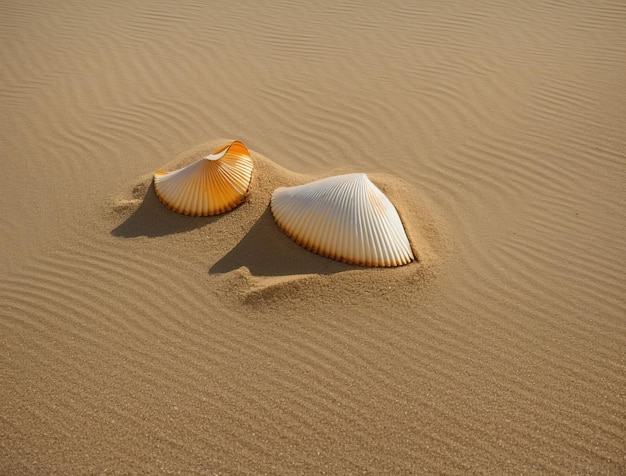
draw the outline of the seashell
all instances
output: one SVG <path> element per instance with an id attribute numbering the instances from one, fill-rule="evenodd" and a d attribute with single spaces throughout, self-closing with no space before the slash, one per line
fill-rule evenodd
<path id="1" fill-rule="evenodd" d="M 366 174 L 358 173 L 331 177 L 299 186 L 277 188 L 271 196 L 271 210 L 276 222 L 287 235 L 303 247 L 320 255 L 351 264 L 370 266 L 384 266 L 389 267 L 403 265 L 415 260 L 413 252 L 397 210 L 391 202 L 369 179 Z"/>
<path id="2" fill-rule="evenodd" d="M 248 150 L 243 143 L 236 141 L 186 167 L 172 172 L 157 171 L 154 176 L 154 185 L 155 191 L 160 201 L 173 211 L 190 216 L 205 216 L 223 213 L 234 208 L 242 202 L 247 195 L 252 174 L 253 164 Z"/>

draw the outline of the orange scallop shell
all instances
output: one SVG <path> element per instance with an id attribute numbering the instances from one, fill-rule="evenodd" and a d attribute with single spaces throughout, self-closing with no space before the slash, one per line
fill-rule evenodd
<path id="1" fill-rule="evenodd" d="M 185 215 L 194 216 L 207 216 L 223 213 L 234 208 L 242 202 L 247 195 L 252 175 L 253 164 L 248 150 L 243 143 L 236 141 L 221 148 L 214 153 L 205 157 L 186 167 L 172 172 L 157 171 L 154 176 L 154 188 L 159 200 L 172 210 Z"/>

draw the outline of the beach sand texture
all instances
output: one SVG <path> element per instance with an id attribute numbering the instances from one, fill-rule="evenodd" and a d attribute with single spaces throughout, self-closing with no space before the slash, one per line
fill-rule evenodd
<path id="1" fill-rule="evenodd" d="M 545 0 L 244 2 L 234 1 L 0 1 L 0 144 L 3 179 L 0 193 L 0 474 L 174 473 L 189 474 L 469 474 L 625 474 L 626 459 L 626 2 Z M 409 265 L 385 270 L 356 267 L 323 258 L 299 247 L 276 226 L 268 207 L 273 189 L 352 172 L 365 172 L 397 207 L 419 260 Z M 248 200 L 227 214 L 193 219 L 169 211 L 156 197 L 150 180 L 157 169 L 171 170 L 230 140 L 242 140 L 251 151 L 255 168 Z"/>

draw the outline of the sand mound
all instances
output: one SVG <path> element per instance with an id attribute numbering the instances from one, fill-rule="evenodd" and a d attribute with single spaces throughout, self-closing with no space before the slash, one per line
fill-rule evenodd
<path id="1" fill-rule="evenodd" d="M 327 176 L 351 172 L 346 168 L 323 175 L 305 175 L 291 172 L 259 153 L 251 150 L 255 168 L 249 194 L 245 202 L 233 211 L 214 217 L 182 217 L 168 210 L 156 199 L 150 174 L 140 177 L 112 200 L 115 213 L 122 221 L 112 229 L 112 235 L 125 238 L 177 236 L 175 241 L 163 244 L 171 255 L 183 248 L 185 254 L 209 255 L 207 287 L 224 299 L 230 299 L 245 304 L 253 303 L 256 311 L 260 310 L 260 304 L 271 304 L 271 309 L 288 308 L 296 302 L 308 303 L 317 301 L 338 302 L 348 293 L 356 300 L 372 294 L 407 303 L 419 297 L 416 291 L 427 284 L 437 270 L 438 257 L 450 247 L 445 236 L 424 196 L 400 179 L 386 174 L 371 174 L 372 180 L 396 205 L 402 218 L 417 261 L 401 268 L 375 269 L 349 265 L 319 256 L 300 247 L 285 235 L 276 224 L 269 208 L 270 195 L 277 187 L 299 185 Z M 162 168 L 174 170 L 194 162 L 229 141 L 221 139 L 205 143 L 182 154 Z"/>

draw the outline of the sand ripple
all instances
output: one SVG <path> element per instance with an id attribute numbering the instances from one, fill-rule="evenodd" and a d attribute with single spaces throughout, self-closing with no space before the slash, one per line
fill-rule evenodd
<path id="1" fill-rule="evenodd" d="M 190 1 L 177 2 L 2 2 L 0 20 L 0 139 L 4 181 L 0 191 L 0 440 L 0 469 L 11 474 L 155 473 L 371 473 L 620 474 L 624 472 L 626 263 L 625 106 L 626 9 L 623 2 L 502 1 L 440 2 L 274 2 L 270 5 Z M 354 268 L 314 255 L 297 246 L 276 227 L 267 208 L 273 188 L 352 171 L 366 172 L 396 202 L 421 261 L 393 270 Z M 227 215 L 193 219 L 173 214 L 159 203 L 149 182 L 154 170 L 189 159 L 196 146 L 221 137 L 239 138 L 251 148 L 257 169 L 247 201 Z"/>

